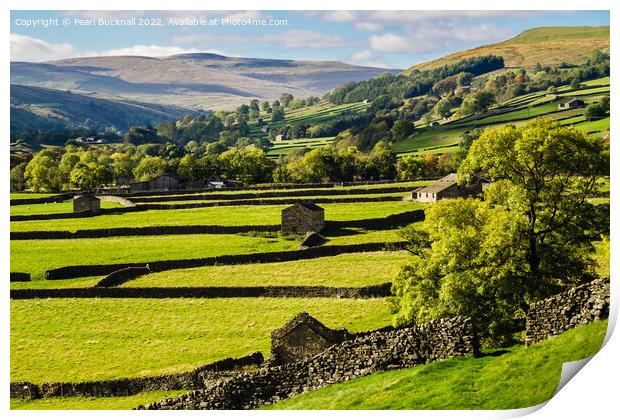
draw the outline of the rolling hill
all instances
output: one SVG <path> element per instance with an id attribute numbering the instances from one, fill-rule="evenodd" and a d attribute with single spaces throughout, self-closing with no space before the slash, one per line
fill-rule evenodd
<path id="1" fill-rule="evenodd" d="M 507 67 L 533 67 L 538 63 L 545 65 L 558 65 L 562 63 L 581 64 L 597 49 L 609 49 L 610 43 L 610 26 L 591 27 L 585 26 L 581 27 L 544 27 L 529 29 L 515 37 L 499 43 L 487 45 L 472 49 L 457 52 L 435 60 L 415 65 L 402 72 L 408 74 L 415 70 L 424 70 L 446 65 L 467 58 L 492 54 L 502 56 Z"/>
<path id="2" fill-rule="evenodd" d="M 118 100 L 96 98 L 67 91 L 37 87 L 16 85 L 11 85 L 10 93 L 11 105 L 10 125 L 12 131 L 18 131 L 25 128 L 35 127 L 39 129 L 57 129 L 82 125 L 87 119 L 99 127 L 114 126 L 122 131 L 133 125 L 140 124 L 154 124 L 161 121 L 180 117 L 192 111 L 178 107 L 144 103 L 128 100 Z"/>
<path id="3" fill-rule="evenodd" d="M 232 108 L 253 98 L 274 100 L 284 92 L 291 92 L 295 97 L 319 96 L 346 82 L 364 80 L 385 72 L 397 73 L 399 70 L 357 66 L 334 61 L 307 61 L 230 57 L 207 53 L 195 53 L 158 58 L 134 56 L 83 57 L 39 63 L 11 62 L 11 83 L 56 89 L 72 89 L 88 95 L 97 95 L 101 97 L 119 97 L 145 102 L 173 105 L 197 109 Z"/>

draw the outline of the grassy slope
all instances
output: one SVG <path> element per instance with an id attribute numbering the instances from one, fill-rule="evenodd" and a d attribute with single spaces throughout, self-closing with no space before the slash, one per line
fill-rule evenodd
<path id="1" fill-rule="evenodd" d="M 451 359 L 413 368 L 378 373 L 342 384 L 332 385 L 317 391 L 306 393 L 268 407 L 272 409 L 490 409 L 510 409 L 532 406 L 551 399 L 558 384 L 563 362 L 581 359 L 594 354 L 601 346 L 608 323 L 604 321 L 577 328 L 528 348 L 517 346 L 507 349 L 507 353 L 497 356 L 488 355 L 480 358 Z"/>
<path id="2" fill-rule="evenodd" d="M 609 26 L 600 27 L 546 27 L 530 29 L 513 38 L 503 42 L 487 45 L 472 49 L 454 53 L 438 59 L 413 66 L 402 73 L 408 74 L 415 69 L 421 70 L 434 68 L 455 62 L 462 59 L 491 54 L 503 56 L 507 67 L 533 67 L 539 62 L 546 65 L 558 65 L 564 62 L 575 64 L 580 64 L 592 55 L 594 50 L 602 48 L 609 48 L 609 41 L 610 37 Z"/>
<path id="3" fill-rule="evenodd" d="M 117 227 L 134 227 L 172 225 L 176 226 L 191 225 L 267 225 L 280 223 L 281 210 L 288 205 L 266 205 L 264 206 L 238 206 L 169 210 L 153 210 L 141 212 L 99 216 L 87 218 L 11 222 L 11 231 L 54 230 L 69 230 L 106 228 Z M 330 220 L 356 220 L 370 218 L 384 217 L 391 214 L 418 209 L 423 207 L 420 203 L 408 201 L 401 202 L 345 203 L 320 204 L 325 210 L 325 219 Z"/>
<path id="4" fill-rule="evenodd" d="M 123 130 L 135 124 L 148 122 L 152 124 L 172 118 L 179 118 L 189 112 L 189 110 L 173 106 L 160 105 L 137 101 L 104 99 L 69 92 L 61 90 L 31 86 L 11 85 L 11 100 L 20 104 L 20 108 L 14 114 L 11 123 L 12 128 L 38 127 L 39 117 L 70 125 L 78 125 L 89 119 L 103 126 L 113 125 Z"/>
<path id="5" fill-rule="evenodd" d="M 460 138 L 463 133 L 473 128 L 499 127 L 508 124 L 513 124 L 518 126 L 526 124 L 529 119 L 542 116 L 561 120 L 561 124 L 565 125 L 574 124 L 574 127 L 589 134 L 596 133 L 603 133 L 609 131 L 609 118 L 590 122 L 585 120 L 583 115 L 585 108 L 581 108 L 558 112 L 558 104 L 570 97 L 580 97 L 588 104 L 599 100 L 602 95 L 608 95 L 610 91 L 609 85 L 600 87 L 579 89 L 559 94 L 560 98 L 552 102 L 533 106 L 546 99 L 547 92 L 537 92 L 516 97 L 496 107 L 500 110 L 507 105 L 516 106 L 521 108 L 493 115 L 482 114 L 476 120 L 468 118 L 451 122 L 447 122 L 439 126 L 422 128 L 419 133 L 407 139 L 397 142 L 394 146 L 399 155 L 440 154 L 446 152 L 455 151 Z M 603 78 L 592 81 L 598 85 L 609 84 L 609 78 Z M 567 87 L 560 87 L 560 91 Z"/>
<path id="6" fill-rule="evenodd" d="M 386 299 L 352 299 L 227 298 L 223 299 L 58 299 L 11 301 L 11 381 L 29 381 L 34 382 L 91 380 L 152 375 L 185 371 L 200 365 L 227 357 L 238 357 L 257 350 L 268 354 L 271 330 L 281 326 L 299 312 L 306 311 L 332 328 L 345 328 L 355 331 L 377 328 L 391 323 L 391 316 Z"/>

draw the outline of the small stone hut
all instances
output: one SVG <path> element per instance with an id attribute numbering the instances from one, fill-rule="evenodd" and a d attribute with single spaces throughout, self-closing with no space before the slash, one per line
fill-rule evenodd
<path id="1" fill-rule="evenodd" d="M 297 203 L 282 210 L 281 228 L 282 234 L 304 234 L 308 232 L 320 232 L 324 227 L 324 209 L 313 203 L 308 202 L 306 203 Z"/>
<path id="2" fill-rule="evenodd" d="M 449 198 L 463 197 L 467 196 L 481 194 L 484 180 L 477 178 L 471 185 L 465 186 L 458 185 L 456 174 L 452 173 L 442 178 L 430 185 L 425 187 L 419 188 L 412 192 L 412 199 L 422 202 L 436 202 L 442 199 Z"/>
<path id="3" fill-rule="evenodd" d="M 78 195 L 73 198 L 73 213 L 80 213 L 89 212 L 96 213 L 100 211 L 100 199 L 92 194 L 87 193 L 85 194 Z"/>
<path id="4" fill-rule="evenodd" d="M 560 104 L 559 103 L 558 108 L 559 110 L 572 109 L 582 107 L 585 105 L 585 101 L 575 98 L 573 98 L 568 101 Z"/>
<path id="5" fill-rule="evenodd" d="M 298 361 L 315 355 L 322 352 L 329 347 L 352 337 L 352 334 L 345 329 L 337 330 L 332 330 L 305 312 L 301 312 L 289 321 L 282 327 L 273 331 L 271 335 L 271 354 L 267 364 L 274 366 Z"/>

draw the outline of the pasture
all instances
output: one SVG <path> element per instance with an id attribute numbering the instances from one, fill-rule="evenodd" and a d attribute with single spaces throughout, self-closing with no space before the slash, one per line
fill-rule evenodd
<path id="1" fill-rule="evenodd" d="M 307 311 L 330 327 L 359 332 L 391 324 L 392 315 L 387 298 L 232 298 L 81 298 L 15 299 L 11 301 L 11 381 L 27 381 L 39 384 L 52 381 L 87 381 L 177 373 L 228 357 L 239 357 L 257 350 L 269 355 L 270 333 L 301 311 Z M 45 280 L 45 270 L 71 265 L 141 262 L 294 250 L 298 249 L 301 236 L 284 236 L 278 232 L 235 234 L 213 234 L 134 236 L 107 236 L 98 238 L 13 240 L 11 244 L 11 270 L 30 273 L 33 281 L 11 283 L 11 289 L 43 289 L 92 288 L 102 277 L 93 276 L 54 280 Z M 118 286 L 124 288 L 295 286 L 360 287 L 389 282 L 409 259 L 408 252 L 391 250 L 388 245 L 384 251 L 345 254 L 297 261 L 210 266 L 154 272 Z M 129 227 L 208 225 L 220 226 L 279 225 L 283 205 L 273 205 L 267 204 L 163 210 L 149 210 L 75 218 L 11 222 L 11 232 L 38 230 L 51 231 Z M 324 191 L 339 191 L 335 197 L 397 197 L 399 201 L 321 204 L 327 220 L 344 222 L 379 218 L 423 208 L 421 203 L 401 200 L 420 183 L 405 182 L 386 185 L 390 187 L 405 187 L 408 191 L 399 193 L 382 193 L 378 185 L 309 189 L 304 199 L 330 197 Z M 12 400 L 12 407 L 18 409 L 75 408 L 129 408 L 165 397 L 178 395 L 182 391 L 156 391 L 125 397 L 103 398 L 53 398 L 36 401 Z M 400 241 L 399 229 L 361 228 L 333 228 L 324 232 L 327 246 Z M 12 215 L 29 215 L 70 211 L 71 201 L 61 203 L 11 206 Z M 251 191 L 217 191 L 233 199 Z M 183 202 L 189 194 L 178 194 L 178 202 Z M 289 192 L 301 190 L 278 190 L 286 197 Z M 355 194 L 360 189 L 369 190 L 366 194 Z M 213 201 L 208 196 L 197 201 Z"/>

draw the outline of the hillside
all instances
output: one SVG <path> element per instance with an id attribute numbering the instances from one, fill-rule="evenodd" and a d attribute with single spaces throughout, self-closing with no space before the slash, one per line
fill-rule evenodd
<path id="1" fill-rule="evenodd" d="M 590 27 L 544 27 L 529 29 L 515 37 L 499 43 L 487 45 L 472 49 L 461 51 L 427 62 L 415 65 L 404 71 L 405 75 L 415 70 L 425 70 L 445 65 L 466 58 L 491 54 L 502 56 L 507 67 L 533 67 L 538 63 L 545 65 L 558 65 L 562 63 L 580 64 L 592 55 L 595 50 L 603 48 L 609 49 L 610 43 L 610 26 Z"/>
<path id="2" fill-rule="evenodd" d="M 579 327 L 528 348 L 518 346 L 496 352 L 480 358 L 452 359 L 412 368 L 378 373 L 348 382 L 329 386 L 320 390 L 306 393 L 266 407 L 272 409 L 364 409 L 369 410 L 388 409 L 511 409 L 527 407 L 543 403 L 552 397 L 558 385 L 562 362 L 577 360 L 590 356 L 598 351 L 605 336 L 607 325 L 606 321 Z"/>
<path id="3" fill-rule="evenodd" d="M 101 127 L 113 126 L 121 130 L 126 130 L 130 126 L 138 124 L 144 125 L 181 117 L 191 111 L 179 107 L 142 103 L 137 101 L 104 99 L 87 96 L 66 91 L 36 87 L 16 85 L 12 84 L 10 89 L 11 107 L 11 131 L 18 131 L 25 128 L 35 127 L 39 129 L 56 129 L 81 125 L 87 120 Z"/>
<path id="4" fill-rule="evenodd" d="M 229 57 L 213 54 L 184 54 L 159 58 L 134 56 L 84 57 L 39 63 L 11 62 L 11 83 L 57 89 L 77 90 L 87 94 L 111 95 L 140 101 L 194 108 L 232 108 L 253 98 L 274 100 L 284 92 L 291 92 L 295 97 L 319 96 L 346 82 L 364 80 L 387 71 L 394 73 L 399 71 L 379 68 L 357 66 L 333 61 L 306 61 Z"/>

